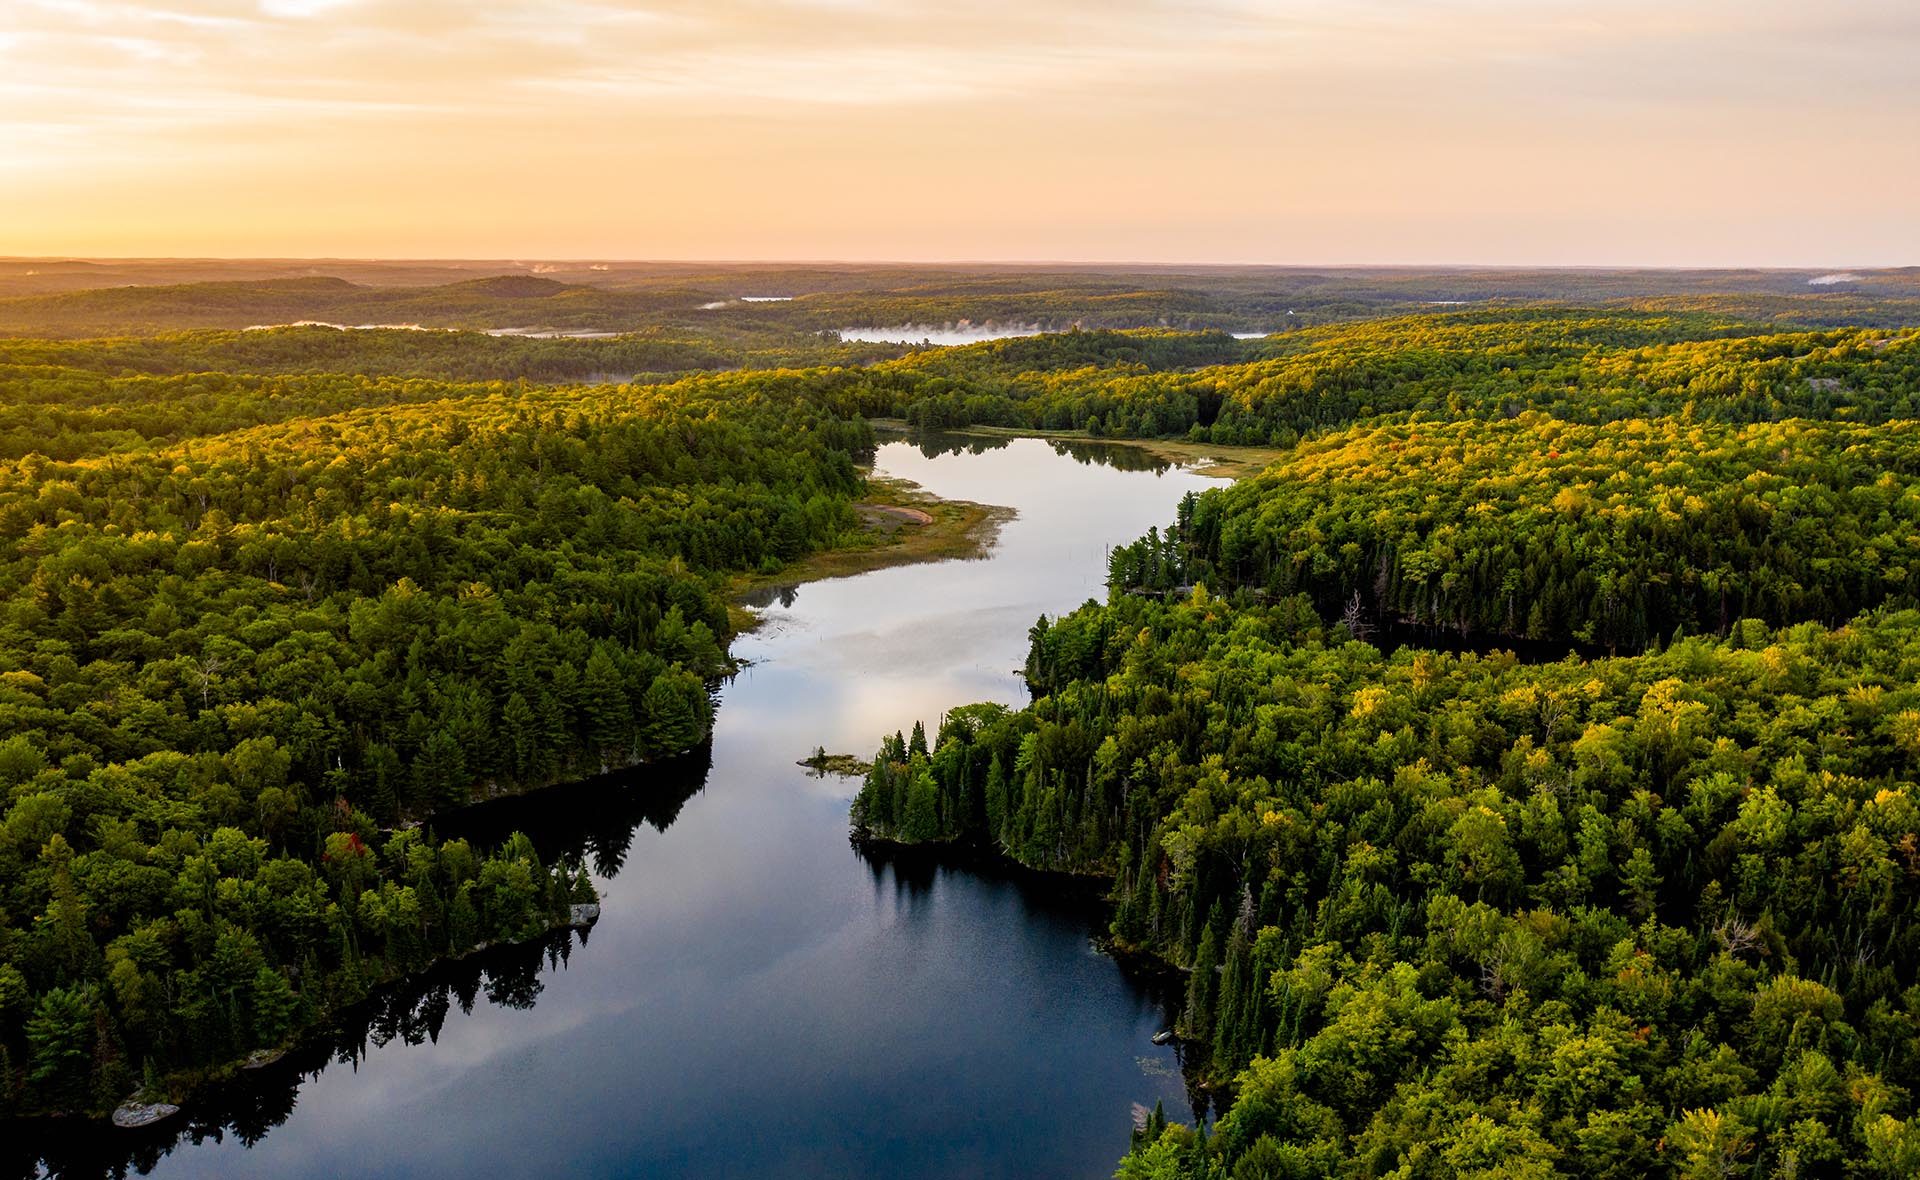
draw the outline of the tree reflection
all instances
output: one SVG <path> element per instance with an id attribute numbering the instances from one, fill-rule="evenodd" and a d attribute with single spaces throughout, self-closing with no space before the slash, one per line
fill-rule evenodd
<path id="1" fill-rule="evenodd" d="M 338 1014 L 331 1029 L 317 1030 L 280 1060 L 203 1087 L 176 1117 L 146 1130 L 103 1132 L 98 1123 L 74 1120 L 0 1120 L 0 1171 L 19 1176 L 114 1177 L 149 1173 L 175 1148 L 234 1140 L 251 1148 L 293 1114 L 301 1085 L 333 1065 L 357 1069 L 372 1051 L 396 1042 L 407 1045 L 438 1042 L 454 1004 L 470 1015 L 478 1001 L 513 1010 L 532 1009 L 544 989 L 544 972 L 565 968 L 576 945 L 585 948 L 589 930 L 561 930 L 531 942 L 499 947 L 438 964 L 416 977 L 380 988 L 362 1004 Z M 711 748 L 705 746 L 680 757 L 570 785 L 486 803 L 441 817 L 435 824 L 441 836 L 462 836 L 483 847 L 499 845 L 515 830 L 526 832 L 548 864 L 556 857 L 584 857 L 604 879 L 616 876 L 623 867 L 640 823 L 666 832 L 691 797 L 703 788 L 711 763 Z"/>

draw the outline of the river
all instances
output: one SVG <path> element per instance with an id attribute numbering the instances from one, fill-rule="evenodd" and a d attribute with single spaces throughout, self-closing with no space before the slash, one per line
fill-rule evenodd
<path id="1" fill-rule="evenodd" d="M 1105 549 L 1168 522 L 1181 495 L 1215 482 L 1123 448 L 1067 451 L 1025 438 L 946 449 L 887 442 L 875 467 L 941 495 L 1016 508 L 986 559 L 906 566 L 802 586 L 769 599 L 763 626 L 734 645 L 750 664 L 723 689 L 711 751 L 677 763 L 478 809 L 455 826 L 485 839 L 522 826 L 546 849 L 584 851 L 602 893 L 603 917 L 589 935 L 445 967 L 423 986 L 390 995 L 333 1043 L 309 1048 L 188 1110 L 176 1127 L 111 1142 L 119 1161 L 162 1176 L 327 1177 L 346 1175 L 1097 1177 L 1112 1174 L 1136 1103 L 1190 1111 L 1175 1052 L 1149 1041 L 1169 1020 L 1165 984 L 1102 955 L 1092 941 L 1103 922 L 1097 901 L 1054 882 L 990 868 L 866 859 L 848 843 L 847 815 L 856 780 L 814 776 L 795 762 L 817 746 L 869 756 L 879 736 L 972 700 L 1020 703 L 1026 631 L 1035 620 L 1102 594 Z M 99 1134 L 59 1150 L 78 1171 L 98 1164 Z"/>

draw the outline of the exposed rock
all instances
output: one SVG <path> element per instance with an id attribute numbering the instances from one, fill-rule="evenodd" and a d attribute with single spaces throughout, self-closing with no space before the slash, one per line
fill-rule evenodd
<path id="1" fill-rule="evenodd" d="M 580 928 L 588 927 L 595 923 L 600 915 L 600 907 L 598 903 L 577 903 L 570 906 L 569 926 Z"/>
<path id="2" fill-rule="evenodd" d="M 253 1070 L 265 1067 L 278 1061 L 285 1055 L 286 1049 L 265 1049 L 257 1050 L 248 1056 L 241 1064 L 240 1068 L 244 1070 Z"/>
<path id="3" fill-rule="evenodd" d="M 113 1112 L 111 1121 L 117 1128 L 134 1129 L 148 1126 L 177 1114 L 180 1107 L 166 1103 L 143 1103 L 130 1099 Z"/>

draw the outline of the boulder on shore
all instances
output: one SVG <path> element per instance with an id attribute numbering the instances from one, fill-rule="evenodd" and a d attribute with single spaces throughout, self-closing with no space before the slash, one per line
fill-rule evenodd
<path id="1" fill-rule="evenodd" d="M 125 1129 L 135 1129 L 151 1125 L 177 1114 L 180 1108 L 176 1105 L 165 1103 L 142 1103 L 132 1099 L 116 1108 L 111 1117 L 113 1125 Z"/>
<path id="2" fill-rule="evenodd" d="M 598 903 L 577 903 L 570 906 L 569 925 L 576 928 L 591 926 L 600 917 L 600 907 Z"/>

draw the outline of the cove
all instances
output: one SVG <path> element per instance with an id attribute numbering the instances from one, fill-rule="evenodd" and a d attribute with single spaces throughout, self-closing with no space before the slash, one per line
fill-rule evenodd
<path id="1" fill-rule="evenodd" d="M 1188 1111 L 1176 1050 L 1150 1044 L 1176 999 L 1096 948 L 1104 911 L 1085 891 L 978 866 L 863 858 L 848 842 L 847 808 L 858 781 L 813 775 L 795 762 L 818 746 L 869 756 L 881 735 L 978 699 L 1020 704 L 1027 628 L 1104 592 L 1105 550 L 1170 521 L 1181 495 L 1217 482 L 1126 448 L 972 439 L 880 447 L 875 473 L 912 480 L 936 495 L 1016 508 L 985 559 L 892 568 L 768 593 L 762 626 L 734 644 L 749 666 L 723 688 L 711 749 L 681 761 L 482 808 L 439 826 L 490 841 L 520 827 L 548 851 L 582 850 L 601 890 L 602 918 L 589 935 L 467 959 L 371 1007 L 331 1045 L 313 1045 L 190 1108 L 173 1127 L 57 1147 L 76 1173 L 125 1164 L 158 1176 L 311 1177 L 380 1175 L 1095 1177 L 1109 1175 L 1125 1149 L 1133 1104 Z"/>

